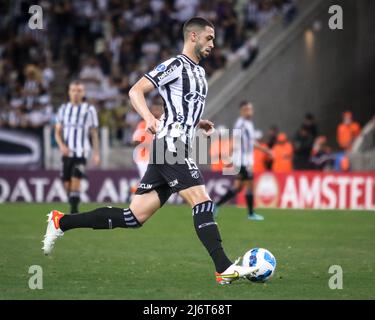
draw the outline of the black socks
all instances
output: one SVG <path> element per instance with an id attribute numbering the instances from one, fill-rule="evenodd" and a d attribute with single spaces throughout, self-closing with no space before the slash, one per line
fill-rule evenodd
<path id="1" fill-rule="evenodd" d="M 229 189 L 224 196 L 220 198 L 220 200 L 215 204 L 218 206 L 222 205 L 223 204 L 235 196 L 238 192 L 237 190 Z"/>
<path id="2" fill-rule="evenodd" d="M 253 204 L 254 200 L 253 193 L 251 192 L 247 192 L 246 195 L 246 199 L 248 210 L 249 215 L 253 214 Z"/>
<path id="3" fill-rule="evenodd" d="M 213 218 L 213 213 L 214 205 L 212 201 L 206 201 L 193 207 L 193 217 L 195 229 L 198 236 L 200 240 L 207 250 L 211 257 L 215 265 L 217 272 L 221 273 L 227 269 L 232 263 L 226 255 L 221 245 L 221 239 L 217 225 Z"/>
<path id="4" fill-rule="evenodd" d="M 80 192 L 70 192 L 69 197 L 70 209 L 70 213 L 78 213 L 78 207 L 80 200 Z"/>
<path id="5" fill-rule="evenodd" d="M 85 213 L 78 214 L 64 215 L 60 220 L 60 229 L 64 232 L 71 229 L 80 228 L 107 229 L 112 229 L 117 227 L 126 228 L 137 228 L 142 226 L 138 221 L 130 209 L 126 209 L 109 207 L 104 207 Z"/>
<path id="6" fill-rule="evenodd" d="M 219 206 L 226 202 L 230 199 L 234 197 L 238 192 L 238 190 L 233 189 L 229 189 L 225 195 L 217 202 L 217 206 Z M 245 196 L 248 210 L 249 215 L 253 214 L 254 197 L 252 192 L 248 191 Z"/>

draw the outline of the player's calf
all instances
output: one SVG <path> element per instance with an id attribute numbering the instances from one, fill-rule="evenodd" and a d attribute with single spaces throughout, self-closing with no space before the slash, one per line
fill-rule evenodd
<path id="1" fill-rule="evenodd" d="M 213 218 L 214 203 L 211 200 L 195 205 L 192 210 L 193 212 L 193 217 L 195 229 L 198 236 L 202 243 L 205 247 L 210 255 L 215 265 L 216 271 L 220 273 L 225 271 L 232 263 L 226 255 L 222 247 L 220 234 L 216 223 Z"/>
<path id="2" fill-rule="evenodd" d="M 138 228 L 143 225 L 137 220 L 130 208 L 125 209 L 121 208 L 117 208 L 108 206 L 96 209 L 92 211 L 80 214 L 66 215 L 60 219 L 60 227 L 63 232 L 73 229 L 78 228 L 106 229 L 113 229 L 118 227 L 123 228 Z"/>

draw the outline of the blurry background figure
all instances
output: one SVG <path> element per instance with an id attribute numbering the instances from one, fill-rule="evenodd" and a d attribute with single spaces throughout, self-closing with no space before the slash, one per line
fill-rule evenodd
<path id="1" fill-rule="evenodd" d="M 307 131 L 308 135 L 309 135 L 314 139 L 317 137 L 318 133 L 318 128 L 314 115 L 311 113 L 307 113 L 305 116 L 301 126 L 303 129 Z"/>
<path id="2" fill-rule="evenodd" d="M 276 173 L 290 173 L 293 169 L 293 145 L 289 142 L 286 133 L 280 132 L 277 136 L 276 142 L 272 148 L 273 161 L 272 166 L 272 171 Z"/>
<path id="3" fill-rule="evenodd" d="M 36 66 L 32 64 L 28 64 L 25 68 L 24 72 L 25 78 L 23 89 L 23 96 L 25 100 L 25 106 L 27 110 L 31 110 L 36 103 L 37 105 L 39 96 L 44 92 L 44 89 L 42 81 L 42 74 L 40 69 Z"/>
<path id="4" fill-rule="evenodd" d="M 96 108 L 85 101 L 85 87 L 81 81 L 74 81 L 70 83 L 68 92 L 69 102 L 62 104 L 58 111 L 55 127 L 55 138 L 61 154 L 62 160 L 62 167 L 61 178 L 63 182 L 65 190 L 69 198 L 70 209 L 70 213 L 78 213 L 79 209 L 80 198 L 81 180 L 86 177 L 85 172 L 85 166 L 92 149 L 92 158 L 93 162 L 97 167 L 100 163 L 99 138 L 98 130 L 99 124 Z"/>
<path id="5" fill-rule="evenodd" d="M 229 188 L 225 194 L 215 203 L 215 216 L 217 216 L 219 207 L 231 199 L 244 189 L 247 208 L 247 215 L 249 220 L 259 221 L 264 220 L 264 217 L 254 212 L 254 185 L 253 181 L 254 177 L 253 169 L 254 163 L 254 149 L 257 148 L 271 156 L 272 156 L 271 152 L 268 147 L 260 145 L 256 140 L 257 138 L 255 129 L 252 121 L 254 113 L 254 108 L 251 102 L 246 101 L 242 101 L 239 106 L 239 111 L 240 115 L 236 121 L 234 127 L 234 129 L 238 131 L 234 133 L 239 142 L 234 144 L 233 149 L 233 165 L 236 169 L 237 174 L 234 180 L 233 186 Z"/>
<path id="6" fill-rule="evenodd" d="M 278 126 L 274 125 L 273 125 L 269 127 L 264 138 L 265 143 L 266 143 L 269 149 L 272 149 L 275 144 L 277 140 L 277 136 L 279 132 L 279 130 Z M 271 170 L 273 161 L 272 157 L 268 157 L 266 161 L 266 166 L 268 170 Z"/>
<path id="7" fill-rule="evenodd" d="M 311 160 L 312 168 L 318 170 L 332 170 L 334 166 L 335 158 L 335 156 L 332 151 L 332 148 L 328 145 L 326 136 L 318 136 L 315 140 L 312 150 L 311 155 Z"/>
<path id="8" fill-rule="evenodd" d="M 342 115 L 342 123 L 338 125 L 337 130 L 337 142 L 339 146 L 342 150 L 345 150 L 350 151 L 350 150 L 355 139 L 360 134 L 361 130 L 361 128 L 358 122 L 353 121 L 353 117 L 351 112 L 349 111 L 345 111 Z"/>
<path id="9" fill-rule="evenodd" d="M 140 178 L 144 177 L 149 161 L 150 153 L 150 149 L 152 145 L 154 135 L 146 131 L 146 121 L 142 119 L 138 124 L 132 138 L 134 147 L 135 145 L 136 147 L 134 150 L 134 160 L 137 166 Z M 161 100 L 156 98 L 152 102 L 150 107 L 150 111 L 154 116 L 155 118 L 160 120 L 164 112 L 164 106 Z"/>
<path id="10" fill-rule="evenodd" d="M 311 168 L 310 163 L 310 156 L 314 141 L 314 137 L 308 132 L 304 126 L 301 126 L 296 135 L 293 142 L 294 150 L 293 165 L 295 170 L 307 170 Z"/>
<path id="11" fill-rule="evenodd" d="M 81 70 L 79 74 L 79 78 L 86 87 L 86 98 L 90 99 L 97 98 L 101 91 L 102 83 L 104 80 L 104 76 L 102 71 L 98 63 L 98 61 L 94 58 L 89 58 Z"/>
<path id="12" fill-rule="evenodd" d="M 223 159 L 227 159 L 231 158 L 232 154 L 232 142 L 228 134 L 222 134 L 225 132 L 229 133 L 228 129 L 224 126 L 221 125 L 216 128 L 216 130 L 218 133 L 218 137 L 215 139 L 210 139 L 210 164 L 212 172 L 223 172 L 225 165 Z"/>
<path id="13" fill-rule="evenodd" d="M 268 170 L 267 167 L 267 161 L 272 160 L 272 159 L 267 153 L 263 151 L 263 149 L 258 148 L 254 148 L 254 160 L 253 173 L 255 174 L 259 174 L 264 172 Z M 257 130 L 256 133 L 256 140 L 259 145 L 263 148 L 265 149 L 269 147 L 268 146 L 264 137 L 261 131 Z"/>
<path id="14" fill-rule="evenodd" d="M 127 146 L 131 146 L 132 145 L 133 135 L 136 129 L 138 124 L 141 120 L 140 116 L 139 115 L 130 105 L 124 117 L 123 122 L 123 127 L 124 131 L 123 132 L 123 144 Z"/>

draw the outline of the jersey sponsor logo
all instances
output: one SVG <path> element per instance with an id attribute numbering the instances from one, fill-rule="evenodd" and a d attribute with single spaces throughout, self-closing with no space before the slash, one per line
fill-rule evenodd
<path id="1" fill-rule="evenodd" d="M 187 93 L 184 97 L 184 100 L 187 102 L 194 102 L 199 101 L 203 103 L 205 101 L 205 97 L 203 95 L 196 91 L 195 91 Z"/>
<path id="2" fill-rule="evenodd" d="M 155 69 L 156 71 L 161 72 L 165 71 L 166 70 L 166 66 L 163 64 L 158 65 Z"/>
<path id="3" fill-rule="evenodd" d="M 158 75 L 158 80 L 160 81 L 170 74 L 175 70 L 177 69 L 177 65 L 174 65 L 172 66 L 167 70 L 164 72 L 159 76 Z"/>
<path id="4" fill-rule="evenodd" d="M 170 187 L 173 187 L 177 185 L 178 184 L 178 180 L 176 179 L 172 181 L 171 181 L 168 183 Z"/>
<path id="5" fill-rule="evenodd" d="M 151 189 L 153 185 L 152 184 L 140 183 L 139 186 L 140 189 L 147 189 L 147 190 Z"/>
<path id="6" fill-rule="evenodd" d="M 195 170 L 194 169 L 191 173 L 191 175 L 194 179 L 198 179 L 200 176 L 199 171 Z"/>

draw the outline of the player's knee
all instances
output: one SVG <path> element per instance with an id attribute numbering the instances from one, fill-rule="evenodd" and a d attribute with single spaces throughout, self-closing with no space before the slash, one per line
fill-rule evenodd
<path id="1" fill-rule="evenodd" d="M 188 190 L 187 194 L 185 193 L 183 197 L 186 201 L 187 200 L 192 207 L 197 205 L 198 204 L 208 201 L 211 201 L 211 199 L 204 188 L 190 188 L 192 189 Z"/>

